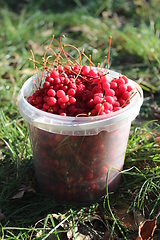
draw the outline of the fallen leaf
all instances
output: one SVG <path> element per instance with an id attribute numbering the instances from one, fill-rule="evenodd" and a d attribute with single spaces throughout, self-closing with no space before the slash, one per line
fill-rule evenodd
<path id="1" fill-rule="evenodd" d="M 25 192 L 31 192 L 35 193 L 36 191 L 30 186 L 21 185 L 21 188 L 20 188 L 18 193 L 11 198 L 14 199 L 18 199 L 22 198 Z"/>
<path id="2" fill-rule="evenodd" d="M 12 199 L 19 199 L 23 197 L 25 191 L 23 190 L 17 193 L 17 194 L 12 197 Z"/>
<path id="3" fill-rule="evenodd" d="M 149 240 L 153 238 L 153 235 L 155 230 L 157 226 L 156 223 L 157 225 L 157 219 L 152 219 L 154 220 L 147 220 L 144 222 L 140 224 L 139 229 L 139 239 L 144 240 Z"/>
<path id="4" fill-rule="evenodd" d="M 150 220 L 146 220 L 140 223 L 139 230 L 139 235 L 136 240 L 152 240 L 153 238 L 154 233 L 156 228 L 157 228 L 157 219 L 160 214 L 160 211 L 157 216 L 154 219 Z"/>
<path id="5" fill-rule="evenodd" d="M 26 192 L 31 192 L 35 193 L 36 192 L 35 189 L 33 189 L 30 185 L 28 186 L 22 185 L 20 189 L 18 190 L 24 190 Z"/>
<path id="6" fill-rule="evenodd" d="M 139 222 L 138 223 L 143 221 L 144 219 L 141 214 L 140 212 L 136 212 L 134 213 L 130 211 L 129 210 L 129 204 L 128 206 L 127 202 L 123 201 L 124 202 L 118 202 L 116 205 L 114 210 L 112 211 L 115 211 L 115 214 L 121 224 L 121 225 L 130 230 L 136 230 L 137 228 L 137 224 L 135 223 Z"/>
<path id="7" fill-rule="evenodd" d="M 154 139 L 156 143 L 160 146 L 160 136 L 159 136 Z"/>

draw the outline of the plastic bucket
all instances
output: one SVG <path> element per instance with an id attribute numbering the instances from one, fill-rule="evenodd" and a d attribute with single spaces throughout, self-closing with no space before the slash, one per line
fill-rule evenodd
<path id="1" fill-rule="evenodd" d="M 66 117 L 45 112 L 38 109 L 29 104 L 26 99 L 32 92 L 32 76 L 23 85 L 18 95 L 18 105 L 19 111 L 22 116 L 29 124 L 29 130 L 36 176 L 39 187 L 44 194 L 51 197 L 57 201 L 72 204 L 89 204 L 97 201 L 106 193 L 106 177 L 109 190 L 115 190 L 120 180 L 120 172 L 123 168 L 124 160 L 127 146 L 131 123 L 139 113 L 143 100 L 143 93 L 141 87 L 135 82 L 129 79 L 129 83 L 136 89 L 136 93 L 129 104 L 124 108 L 118 111 L 106 115 L 90 117 Z M 118 78 L 119 74 L 113 71 L 108 74 Z M 38 82 L 38 77 L 34 76 L 34 80 Z"/>

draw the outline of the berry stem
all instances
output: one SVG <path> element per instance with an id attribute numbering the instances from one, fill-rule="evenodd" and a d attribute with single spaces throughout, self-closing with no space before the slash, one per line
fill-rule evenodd
<path id="1" fill-rule="evenodd" d="M 107 65 L 107 69 L 108 71 L 110 57 L 111 44 L 111 41 L 112 37 L 110 36 L 109 46 L 108 59 Z"/>
<path id="2" fill-rule="evenodd" d="M 95 65 L 88 56 L 84 53 L 84 48 L 81 52 L 84 56 L 89 62 L 91 64 L 95 67 Z"/>
<path id="3" fill-rule="evenodd" d="M 105 63 L 107 58 L 107 57 L 106 55 L 102 64 L 101 68 L 104 68 Z"/>
<path id="4" fill-rule="evenodd" d="M 122 109 L 125 105 L 126 103 L 128 105 L 129 104 L 131 99 L 138 93 L 133 90 L 130 95 L 128 99 L 126 100 L 122 106 Z"/>
<path id="5" fill-rule="evenodd" d="M 78 48 L 77 48 L 74 46 L 70 44 L 64 44 L 64 48 L 66 46 L 74 48 L 78 53 L 79 55 L 80 62 L 80 66 L 82 66 L 82 58 L 81 53 Z M 75 60 L 75 61 L 77 64 L 79 63 Z M 72 56 L 71 55 L 71 57 L 72 57 Z"/>
<path id="6" fill-rule="evenodd" d="M 65 38 L 65 35 L 61 35 L 59 39 L 59 44 L 62 51 L 67 61 L 68 66 L 70 66 L 70 62 L 69 59 L 66 54 L 62 45 L 61 40 L 63 38 Z"/>
<path id="7" fill-rule="evenodd" d="M 32 58 L 33 62 L 33 76 L 32 80 L 33 78 L 32 85 L 33 83 L 32 87 L 32 91 L 34 92 L 34 86 L 36 86 L 37 87 L 34 79 L 35 71 L 35 60 L 34 55 L 32 50 L 30 50 L 30 51 L 32 55 L 33 60 Z"/>

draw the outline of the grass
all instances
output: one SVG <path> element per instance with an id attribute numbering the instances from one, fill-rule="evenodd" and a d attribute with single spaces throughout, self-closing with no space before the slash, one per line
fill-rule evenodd
<path id="1" fill-rule="evenodd" d="M 154 219 L 160 210 L 160 161 L 159 157 L 160 149 L 156 138 L 160 131 L 159 121 L 149 121 L 154 119 L 147 105 L 154 98 L 159 106 L 159 63 L 160 55 L 158 50 L 159 42 L 159 2 L 152 0 L 148 3 L 144 1 L 134 1 L 133 3 L 124 1 L 76 1 L 58 1 L 57 5 L 52 1 L 41 1 L 35 5 L 33 1 L 21 4 L 17 1 L 9 1 L 7 6 L 4 1 L 0 10 L 0 21 L 1 25 L 0 34 L 0 100 L 1 104 L 0 139 L 0 226 L 0 235 L 2 239 L 62 239 L 77 238 L 77 227 L 79 235 L 83 233 L 91 239 L 101 239 L 105 234 L 112 239 L 136 239 L 138 234 L 139 220 Z M 72 206 L 66 206 L 56 202 L 42 195 L 38 188 L 34 172 L 32 155 L 27 126 L 17 110 L 17 95 L 22 85 L 33 73 L 32 62 L 27 59 L 31 57 L 30 48 L 34 51 L 36 59 L 40 59 L 45 47 L 41 44 L 53 35 L 58 37 L 62 32 L 66 35 L 65 41 L 80 48 L 84 47 L 87 55 L 91 53 L 93 62 L 102 63 L 104 58 L 108 53 L 109 36 L 112 35 L 112 46 L 110 64 L 110 68 L 122 72 L 132 79 L 140 83 L 144 91 L 144 103 L 138 119 L 139 124 L 135 121 L 132 126 L 129 139 L 121 182 L 116 192 L 107 193 L 100 201 L 90 206 L 76 208 Z M 154 234 L 154 239 L 160 239 L 160 221 L 158 217 L 157 228 Z"/>

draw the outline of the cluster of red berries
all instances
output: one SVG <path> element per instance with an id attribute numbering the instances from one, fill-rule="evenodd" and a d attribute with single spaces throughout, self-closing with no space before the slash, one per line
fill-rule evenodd
<path id="1" fill-rule="evenodd" d="M 133 89 L 131 85 L 129 85 L 127 76 L 121 75 L 120 74 L 119 78 L 114 78 L 109 81 L 108 74 L 100 70 L 98 71 L 85 65 L 81 66 L 79 64 L 75 64 L 74 67 L 68 67 L 59 65 L 55 70 L 48 72 L 42 87 L 39 87 L 32 95 L 27 98 L 28 102 L 35 107 L 46 112 L 47 112 L 64 116 L 94 116 L 106 114 L 116 111 L 126 106 L 129 102 L 130 96 Z"/>

